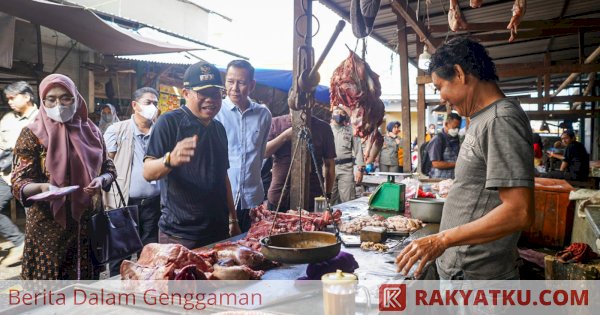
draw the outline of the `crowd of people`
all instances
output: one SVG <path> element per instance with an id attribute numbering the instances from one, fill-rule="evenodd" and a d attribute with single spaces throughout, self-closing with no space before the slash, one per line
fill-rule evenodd
<path id="1" fill-rule="evenodd" d="M 0 121 L 0 165 L 3 175 L 0 179 L 0 206 L 4 207 L 13 196 L 27 208 L 24 234 L 4 215 L 0 215 L 0 234 L 15 245 L 1 264 L 10 265 L 22 260 L 22 279 L 97 279 L 102 268 L 93 264 L 90 247 L 90 217 L 98 212 L 119 207 L 116 185 L 120 187 L 128 206 L 137 206 L 137 223 L 142 243 L 177 243 L 189 248 L 198 248 L 248 231 L 251 225 L 250 210 L 264 203 L 271 209 L 288 210 L 290 205 L 289 171 L 292 158 L 292 121 L 294 113 L 274 118 L 267 107 L 249 98 L 256 85 L 253 66 L 245 60 L 234 60 L 227 65 L 224 80 L 215 66 L 206 62 L 193 63 L 184 73 L 182 94 L 186 105 L 162 114 L 158 110 L 159 93 L 152 87 L 142 87 L 132 93 L 131 118 L 119 121 L 114 106 L 107 104 L 102 107 L 98 126 L 88 118 L 88 107 L 73 81 L 65 75 L 53 74 L 44 78 L 39 87 L 39 110 L 32 88 L 24 82 L 13 83 L 3 90 L 12 110 Z M 456 178 L 443 210 L 453 211 L 452 219 L 442 221 L 441 233 L 413 241 L 398 259 L 399 269 L 406 272 L 419 258 L 422 264 L 437 257 L 441 278 L 515 278 L 513 261 L 518 231 L 530 221 L 533 185 L 534 163 L 543 147 L 531 132 L 529 121 L 520 106 L 499 90 L 493 64 L 483 47 L 468 40 L 454 40 L 440 48 L 433 57 L 430 72 L 441 97 L 459 113 L 449 113 L 441 130 L 436 133 L 435 125 L 430 126 L 422 150 L 432 164 L 426 175 L 435 178 Z M 384 172 L 402 172 L 401 122 L 388 121 L 381 148 L 368 147 L 353 132 L 348 113 L 342 107 L 335 107 L 329 123 L 313 116 L 310 122 L 316 168 L 310 171 L 310 201 L 324 194 L 334 205 L 356 198 L 355 185 L 361 182 L 364 174 L 375 170 L 374 163 Z M 547 156 L 561 161 L 560 169 L 541 176 L 582 180 L 588 177 L 589 156 L 572 131 L 566 130 L 561 137 L 565 152 L 547 151 Z M 72 193 L 31 200 L 32 196 L 74 185 L 80 187 Z M 458 141 L 462 117 L 470 117 L 470 126 L 462 140 Z M 109 262 L 110 276 L 118 274 L 121 260 Z M 265 167 L 271 159 L 270 184 L 265 185 Z M 486 253 L 475 260 L 464 251 Z M 500 221 L 513 223 L 499 225 Z"/>

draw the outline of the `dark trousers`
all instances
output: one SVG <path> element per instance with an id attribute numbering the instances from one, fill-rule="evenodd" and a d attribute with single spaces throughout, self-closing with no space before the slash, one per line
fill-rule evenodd
<path id="1" fill-rule="evenodd" d="M 198 248 L 227 239 L 229 236 L 228 234 L 214 235 L 207 237 L 202 240 L 194 240 L 186 239 L 164 233 L 161 231 L 159 231 L 159 244 L 179 244 L 189 249 L 194 249 Z"/>
<path id="2" fill-rule="evenodd" d="M 129 198 L 128 206 L 138 205 L 138 218 L 137 222 L 138 226 L 138 232 L 143 245 L 151 243 L 158 243 L 158 222 L 161 215 L 160 196 L 157 196 L 149 198 Z M 120 274 L 120 267 L 122 260 L 109 262 L 110 276 L 114 276 Z M 125 258 L 130 259 L 131 257 Z"/>
<path id="3" fill-rule="evenodd" d="M 16 246 L 20 246 L 24 241 L 24 235 L 14 223 L 4 214 L 0 213 L 0 235 L 4 238 L 12 242 Z M 0 210 L 3 210 L 9 203 L 13 196 L 12 197 L 11 187 L 3 180 L 5 179 L 0 178 Z"/>

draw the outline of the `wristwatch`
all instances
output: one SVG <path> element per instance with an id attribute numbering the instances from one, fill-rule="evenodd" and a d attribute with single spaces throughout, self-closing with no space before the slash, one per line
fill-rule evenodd
<path id="1" fill-rule="evenodd" d="M 164 156 L 162 160 L 164 166 L 166 166 L 168 168 L 172 168 L 170 161 L 171 153 L 172 152 L 167 152 Z"/>
<path id="2" fill-rule="evenodd" d="M 240 222 L 237 220 L 239 219 L 234 219 L 230 218 L 229 220 L 229 224 L 232 224 Z"/>

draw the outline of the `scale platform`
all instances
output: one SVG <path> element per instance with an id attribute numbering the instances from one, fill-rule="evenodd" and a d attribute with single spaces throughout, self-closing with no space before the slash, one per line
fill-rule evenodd
<path id="1" fill-rule="evenodd" d="M 405 208 L 405 184 L 395 182 L 395 176 L 404 174 L 400 173 L 384 173 L 382 172 L 378 174 L 387 174 L 387 182 L 382 183 L 376 188 L 374 193 L 369 197 L 369 201 L 368 203 L 370 211 L 377 212 L 385 217 L 399 214 L 404 212 Z M 407 173 L 407 175 L 413 175 L 408 173 Z"/>

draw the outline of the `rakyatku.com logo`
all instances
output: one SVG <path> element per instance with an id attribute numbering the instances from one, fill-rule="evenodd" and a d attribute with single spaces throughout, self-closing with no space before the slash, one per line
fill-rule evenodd
<path id="1" fill-rule="evenodd" d="M 401 311 L 405 310 L 406 306 L 406 284 L 384 284 L 379 287 L 379 311 Z"/>

